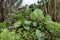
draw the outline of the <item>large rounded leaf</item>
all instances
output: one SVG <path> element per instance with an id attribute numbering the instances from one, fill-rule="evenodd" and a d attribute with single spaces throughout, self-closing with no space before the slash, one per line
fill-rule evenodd
<path id="1" fill-rule="evenodd" d="M 28 26 L 24 26 L 24 29 L 29 30 L 30 30 L 30 27 Z"/>
<path id="2" fill-rule="evenodd" d="M 38 9 L 34 9 L 36 10 L 32 13 L 31 13 L 30 17 L 32 18 L 30 19 L 36 20 L 36 18 L 43 18 L 44 16 L 42 10 Z"/>
<path id="3" fill-rule="evenodd" d="M 38 39 L 39 40 L 44 40 L 44 32 L 43 34 L 40 30 L 36 30 L 36 35 Z"/>

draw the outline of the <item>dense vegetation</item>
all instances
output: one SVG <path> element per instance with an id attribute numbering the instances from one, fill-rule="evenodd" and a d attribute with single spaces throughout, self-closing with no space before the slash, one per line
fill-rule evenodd
<path id="1" fill-rule="evenodd" d="M 29 6 L 26 5 L 26 6 L 19 8 L 19 7 L 16 7 L 14 6 L 14 8 L 12 8 L 12 10 L 10 9 L 9 11 L 6 12 L 7 14 L 5 14 L 4 21 L 0 22 L 0 40 L 60 40 L 60 22 L 59 21 L 53 21 L 54 18 L 51 15 L 48 14 L 46 14 L 46 11 L 43 10 L 41 7 L 41 6 L 43 7 L 43 5 L 36 5 L 36 4 L 33 4 Z M 9 6 L 12 7 L 12 5 Z M 8 10 L 8 9 L 7 9 Z M 11 10 L 11 11 L 10 10 Z M 48 12 L 49 13 L 49 12 Z M 59 20 L 59 19 L 58 20 Z"/>

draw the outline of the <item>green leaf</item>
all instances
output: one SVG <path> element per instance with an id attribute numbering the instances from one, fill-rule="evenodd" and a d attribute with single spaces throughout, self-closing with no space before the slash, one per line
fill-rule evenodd
<path id="1" fill-rule="evenodd" d="M 0 22 L 0 27 L 5 28 L 6 26 L 6 22 L 5 21 L 1 23 Z"/>
<path id="2" fill-rule="evenodd" d="M 37 22 L 33 22 L 33 26 L 37 26 Z"/>
<path id="3" fill-rule="evenodd" d="M 18 19 L 23 21 L 24 20 L 24 16 L 23 18 L 22 14 L 16 14 L 16 16 L 15 14 L 13 18 Z"/>
<path id="4" fill-rule="evenodd" d="M 33 13 L 30 14 L 31 19 L 36 20 L 36 18 L 44 18 L 44 16 L 42 10 L 38 9 L 35 9 Z"/>
<path id="5" fill-rule="evenodd" d="M 22 22 L 19 20 L 20 21 L 15 22 L 13 26 L 16 27 L 17 27 L 21 26 Z"/>
<path id="6" fill-rule="evenodd" d="M 36 30 L 36 35 L 38 39 L 39 40 L 44 40 L 44 35 L 40 30 Z"/>
<path id="7" fill-rule="evenodd" d="M 31 28 L 28 26 L 24 26 L 24 29 L 29 30 Z"/>
<path id="8" fill-rule="evenodd" d="M 29 21 L 25 20 L 24 23 L 26 25 L 31 25 L 31 21 Z"/>

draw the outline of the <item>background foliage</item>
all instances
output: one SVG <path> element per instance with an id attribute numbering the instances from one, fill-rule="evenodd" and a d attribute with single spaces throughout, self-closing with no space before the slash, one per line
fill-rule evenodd
<path id="1" fill-rule="evenodd" d="M 5 13 L 7 12 L 7 14 L 4 14 L 5 17 L 4 17 L 4 21 L 3 22 L 0 22 L 0 40 L 60 40 L 60 21 L 58 21 L 59 19 L 55 19 L 58 16 L 54 14 L 57 14 L 57 11 L 56 10 L 58 9 L 56 8 L 57 6 L 56 6 L 56 0 L 52 0 L 52 1 L 51 0 L 49 1 L 49 0 L 47 1 L 47 0 L 46 1 L 42 1 L 40 2 L 38 1 L 39 4 L 37 5 L 36 4 L 31 4 L 30 6 L 27 6 L 27 5 L 23 7 L 19 7 L 20 3 L 22 3 L 22 1 L 20 2 L 20 1 L 16 5 L 14 5 L 16 2 L 14 2 L 14 0 L 11 0 L 12 1 L 9 0 L 5 2 L 9 3 L 5 6 L 6 9 L 4 10 L 5 11 Z M 51 6 L 54 5 L 53 9 L 52 8 L 50 8 Z M 13 2 L 13 4 L 11 4 L 11 1 Z M 42 6 L 41 3 L 43 3 Z M 53 10 L 53 9 L 56 9 L 56 10 Z M 50 11 L 49 9 L 51 9 Z M 51 12 L 53 12 L 53 14 Z M 51 2 L 53 2 L 51 3 Z M 52 4 L 50 5 L 50 4 Z M 50 3 L 50 4 L 49 4 Z M 17 6 L 18 6 L 18 7 Z M 46 8 L 46 9 L 45 9 Z M 60 13 L 60 12 L 59 13 Z M 53 17 L 54 16 L 54 17 Z M 56 16 L 56 17 L 55 16 Z M 54 18 L 55 17 L 55 18 Z M 54 20 L 53 20 L 54 19 Z"/>

